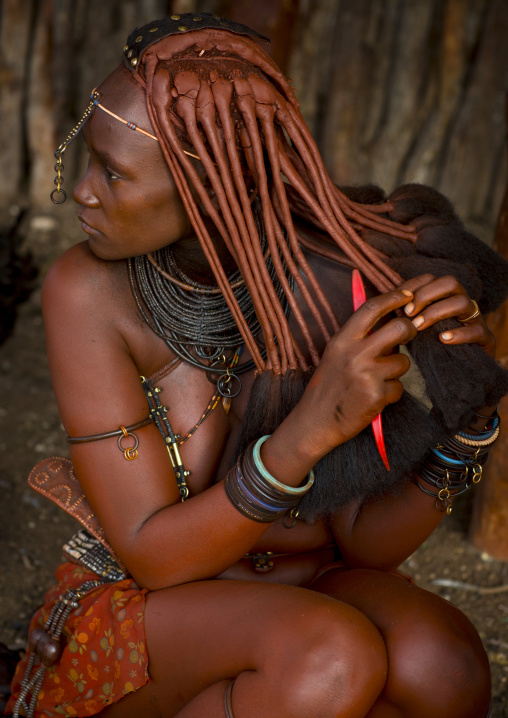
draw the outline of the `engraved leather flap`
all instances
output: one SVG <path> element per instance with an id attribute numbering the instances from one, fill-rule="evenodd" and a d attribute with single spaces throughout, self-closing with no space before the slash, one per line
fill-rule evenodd
<path id="1" fill-rule="evenodd" d="M 123 565 L 114 552 L 107 540 L 100 524 L 84 494 L 74 471 L 72 462 L 68 458 L 60 457 L 50 457 L 42 460 L 35 465 L 28 476 L 28 485 L 33 489 L 53 502 L 74 518 L 96 538 L 112 555 L 123 569 Z"/>

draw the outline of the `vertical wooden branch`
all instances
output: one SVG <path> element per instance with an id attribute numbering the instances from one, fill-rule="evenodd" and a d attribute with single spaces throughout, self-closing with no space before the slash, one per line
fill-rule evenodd
<path id="1" fill-rule="evenodd" d="M 0 124 L 0 194 L 4 210 L 13 205 L 27 204 L 25 165 L 27 160 L 24 115 L 26 103 L 26 76 L 28 51 L 32 30 L 33 0 L 5 0 L 0 6 L 0 116 L 2 120 Z"/>
<path id="2" fill-rule="evenodd" d="M 495 558 L 508 560 L 508 396 L 500 402 L 499 409 L 502 425 L 501 435 L 490 452 L 485 480 L 479 485 L 475 500 L 470 535 L 473 544 Z M 508 301 L 489 317 L 488 323 L 496 337 L 499 361 L 508 369 Z M 508 260 L 508 186 L 507 188 L 499 219 L 494 246 Z M 508 101 L 507 103 L 507 123 L 508 121 Z"/>

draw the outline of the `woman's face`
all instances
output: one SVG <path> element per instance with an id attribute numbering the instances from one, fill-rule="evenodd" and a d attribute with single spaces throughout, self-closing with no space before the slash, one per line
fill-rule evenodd
<path id="1" fill-rule="evenodd" d="M 88 237 L 91 250 L 99 257 L 106 260 L 121 259 L 147 253 L 173 243 L 191 233 L 191 226 L 172 176 L 164 159 L 158 142 L 126 126 L 97 107 L 83 130 L 89 154 L 88 168 L 74 190 L 73 197 L 80 206 L 78 216 Z M 144 92 L 127 69 L 119 68 L 99 88 L 101 104 L 119 116 L 154 134 L 146 109 Z"/>

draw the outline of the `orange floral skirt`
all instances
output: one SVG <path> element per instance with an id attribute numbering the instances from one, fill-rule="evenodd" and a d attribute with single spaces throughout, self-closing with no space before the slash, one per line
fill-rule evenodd
<path id="1" fill-rule="evenodd" d="M 145 599 L 146 589 L 140 589 L 131 577 L 117 582 L 100 585 L 79 601 L 79 607 L 71 612 L 64 628 L 66 643 L 60 660 L 46 671 L 39 695 L 35 717 L 71 717 L 95 715 L 107 706 L 149 682 L 144 624 Z M 97 580 L 97 574 L 72 563 L 62 563 L 56 571 L 57 584 L 47 592 L 44 603 L 31 620 L 30 631 L 39 626 L 43 626 L 58 598 L 69 588 L 78 588 L 88 580 Z M 12 694 L 6 707 L 5 715 L 11 714 L 20 691 L 28 659 L 28 654 L 18 665 L 11 688 Z"/>

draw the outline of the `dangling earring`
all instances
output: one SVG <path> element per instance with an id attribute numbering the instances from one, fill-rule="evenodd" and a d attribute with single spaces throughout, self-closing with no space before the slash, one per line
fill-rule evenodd
<path id="1" fill-rule="evenodd" d="M 62 174 L 64 167 L 62 160 L 63 154 L 69 145 L 82 128 L 84 124 L 91 114 L 96 104 L 99 93 L 94 89 L 91 94 L 91 100 L 78 124 L 73 128 L 64 142 L 62 142 L 55 152 L 54 155 L 57 161 L 54 167 L 56 174 L 54 181 L 56 187 L 50 194 L 51 201 L 56 204 L 63 204 L 67 197 L 66 192 L 61 188 L 64 181 Z"/>

